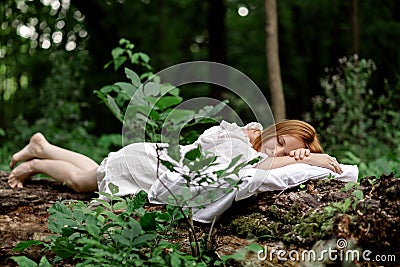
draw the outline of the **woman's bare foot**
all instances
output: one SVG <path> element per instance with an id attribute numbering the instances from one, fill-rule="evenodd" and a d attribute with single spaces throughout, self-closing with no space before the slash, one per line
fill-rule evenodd
<path id="1" fill-rule="evenodd" d="M 28 145 L 27 145 L 21 150 L 13 155 L 11 159 L 10 165 L 10 169 L 13 169 L 18 162 L 35 158 L 41 158 L 41 157 L 43 150 L 43 145 L 47 143 L 47 141 L 44 136 L 40 133 L 35 133 L 30 139 L 30 141 Z"/>
<path id="2" fill-rule="evenodd" d="M 22 188 L 23 186 L 23 182 L 27 179 L 36 174 L 32 168 L 33 160 L 29 161 L 27 161 L 22 163 L 15 168 L 10 174 L 8 179 L 8 183 L 11 188 Z"/>

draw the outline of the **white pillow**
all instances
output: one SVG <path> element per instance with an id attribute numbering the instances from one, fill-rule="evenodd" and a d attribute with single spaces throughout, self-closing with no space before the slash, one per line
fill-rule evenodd
<path id="1" fill-rule="evenodd" d="M 256 193 L 277 190 L 282 190 L 296 186 L 308 180 L 324 179 L 330 176 L 333 176 L 338 179 L 345 182 L 357 182 L 359 172 L 357 165 L 346 165 L 340 164 L 343 171 L 343 174 L 338 174 L 328 169 L 303 163 L 295 163 L 297 164 L 292 164 L 282 167 L 269 170 L 265 170 L 252 168 L 245 169 L 239 173 L 242 178 L 243 176 L 243 182 L 241 185 L 235 200 L 240 200 L 249 197 Z"/>

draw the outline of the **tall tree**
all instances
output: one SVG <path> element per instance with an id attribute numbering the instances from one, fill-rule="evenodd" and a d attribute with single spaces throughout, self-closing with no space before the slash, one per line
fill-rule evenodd
<path id="1" fill-rule="evenodd" d="M 351 15 L 353 34 L 353 52 L 357 54 L 359 54 L 359 33 L 358 14 L 358 0 L 353 0 L 352 3 L 352 17 Z"/>
<path id="2" fill-rule="evenodd" d="M 267 68 L 269 84 L 272 105 L 272 109 L 276 122 L 286 118 L 286 112 L 285 101 L 281 77 L 280 65 L 279 56 L 278 33 L 278 29 L 277 22 L 278 24 L 277 5 L 276 0 L 265 0 L 265 7 L 266 23 L 265 27 L 266 35 L 266 52 Z"/>
<path id="3" fill-rule="evenodd" d="M 227 55 L 226 46 L 226 31 L 225 20 L 226 8 L 223 0 L 208 0 L 208 29 L 209 43 L 208 47 L 209 55 L 209 60 L 212 62 L 216 62 L 226 64 L 226 53 Z M 223 97 L 224 88 L 211 84 L 210 87 L 210 97 L 217 99 L 222 99 Z M 220 79 L 225 79 L 228 77 L 220 77 L 223 73 L 211 73 L 209 74 L 211 79 L 213 79 L 213 75 L 218 75 Z"/>

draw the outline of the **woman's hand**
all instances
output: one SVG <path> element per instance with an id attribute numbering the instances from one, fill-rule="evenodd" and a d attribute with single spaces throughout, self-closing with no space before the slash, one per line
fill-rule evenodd
<path id="1" fill-rule="evenodd" d="M 305 148 L 298 148 L 300 149 L 296 149 L 289 152 L 289 156 L 292 157 L 294 157 L 295 160 L 302 160 L 306 157 L 310 156 L 310 150 Z"/>
<path id="2" fill-rule="evenodd" d="M 269 157 L 256 165 L 256 168 L 267 170 L 273 169 L 285 166 L 296 163 L 299 163 L 299 159 L 303 163 L 315 166 L 326 168 L 338 174 L 342 174 L 343 172 L 339 164 L 336 159 L 327 154 L 316 153 L 312 153 L 307 149 L 298 149 L 290 151 L 289 156 L 275 157 Z"/>
<path id="3" fill-rule="evenodd" d="M 343 172 L 338 162 L 335 157 L 333 157 L 327 154 L 311 153 L 308 157 L 304 159 L 304 162 L 309 164 L 312 165 L 327 168 L 339 174 L 343 173 Z"/>

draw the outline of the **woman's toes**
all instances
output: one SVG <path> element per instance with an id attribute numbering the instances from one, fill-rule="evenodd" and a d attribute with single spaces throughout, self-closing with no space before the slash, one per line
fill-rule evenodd
<path id="1" fill-rule="evenodd" d="M 8 179 L 8 183 L 11 188 L 22 188 L 23 186 L 23 182 L 30 177 L 35 174 L 32 168 L 33 161 L 26 161 L 17 166 L 10 174 Z"/>
<path id="2" fill-rule="evenodd" d="M 12 173 L 11 173 L 8 180 L 8 185 L 12 188 L 13 188 L 17 187 L 18 183 L 16 179 L 15 178 Z"/>

